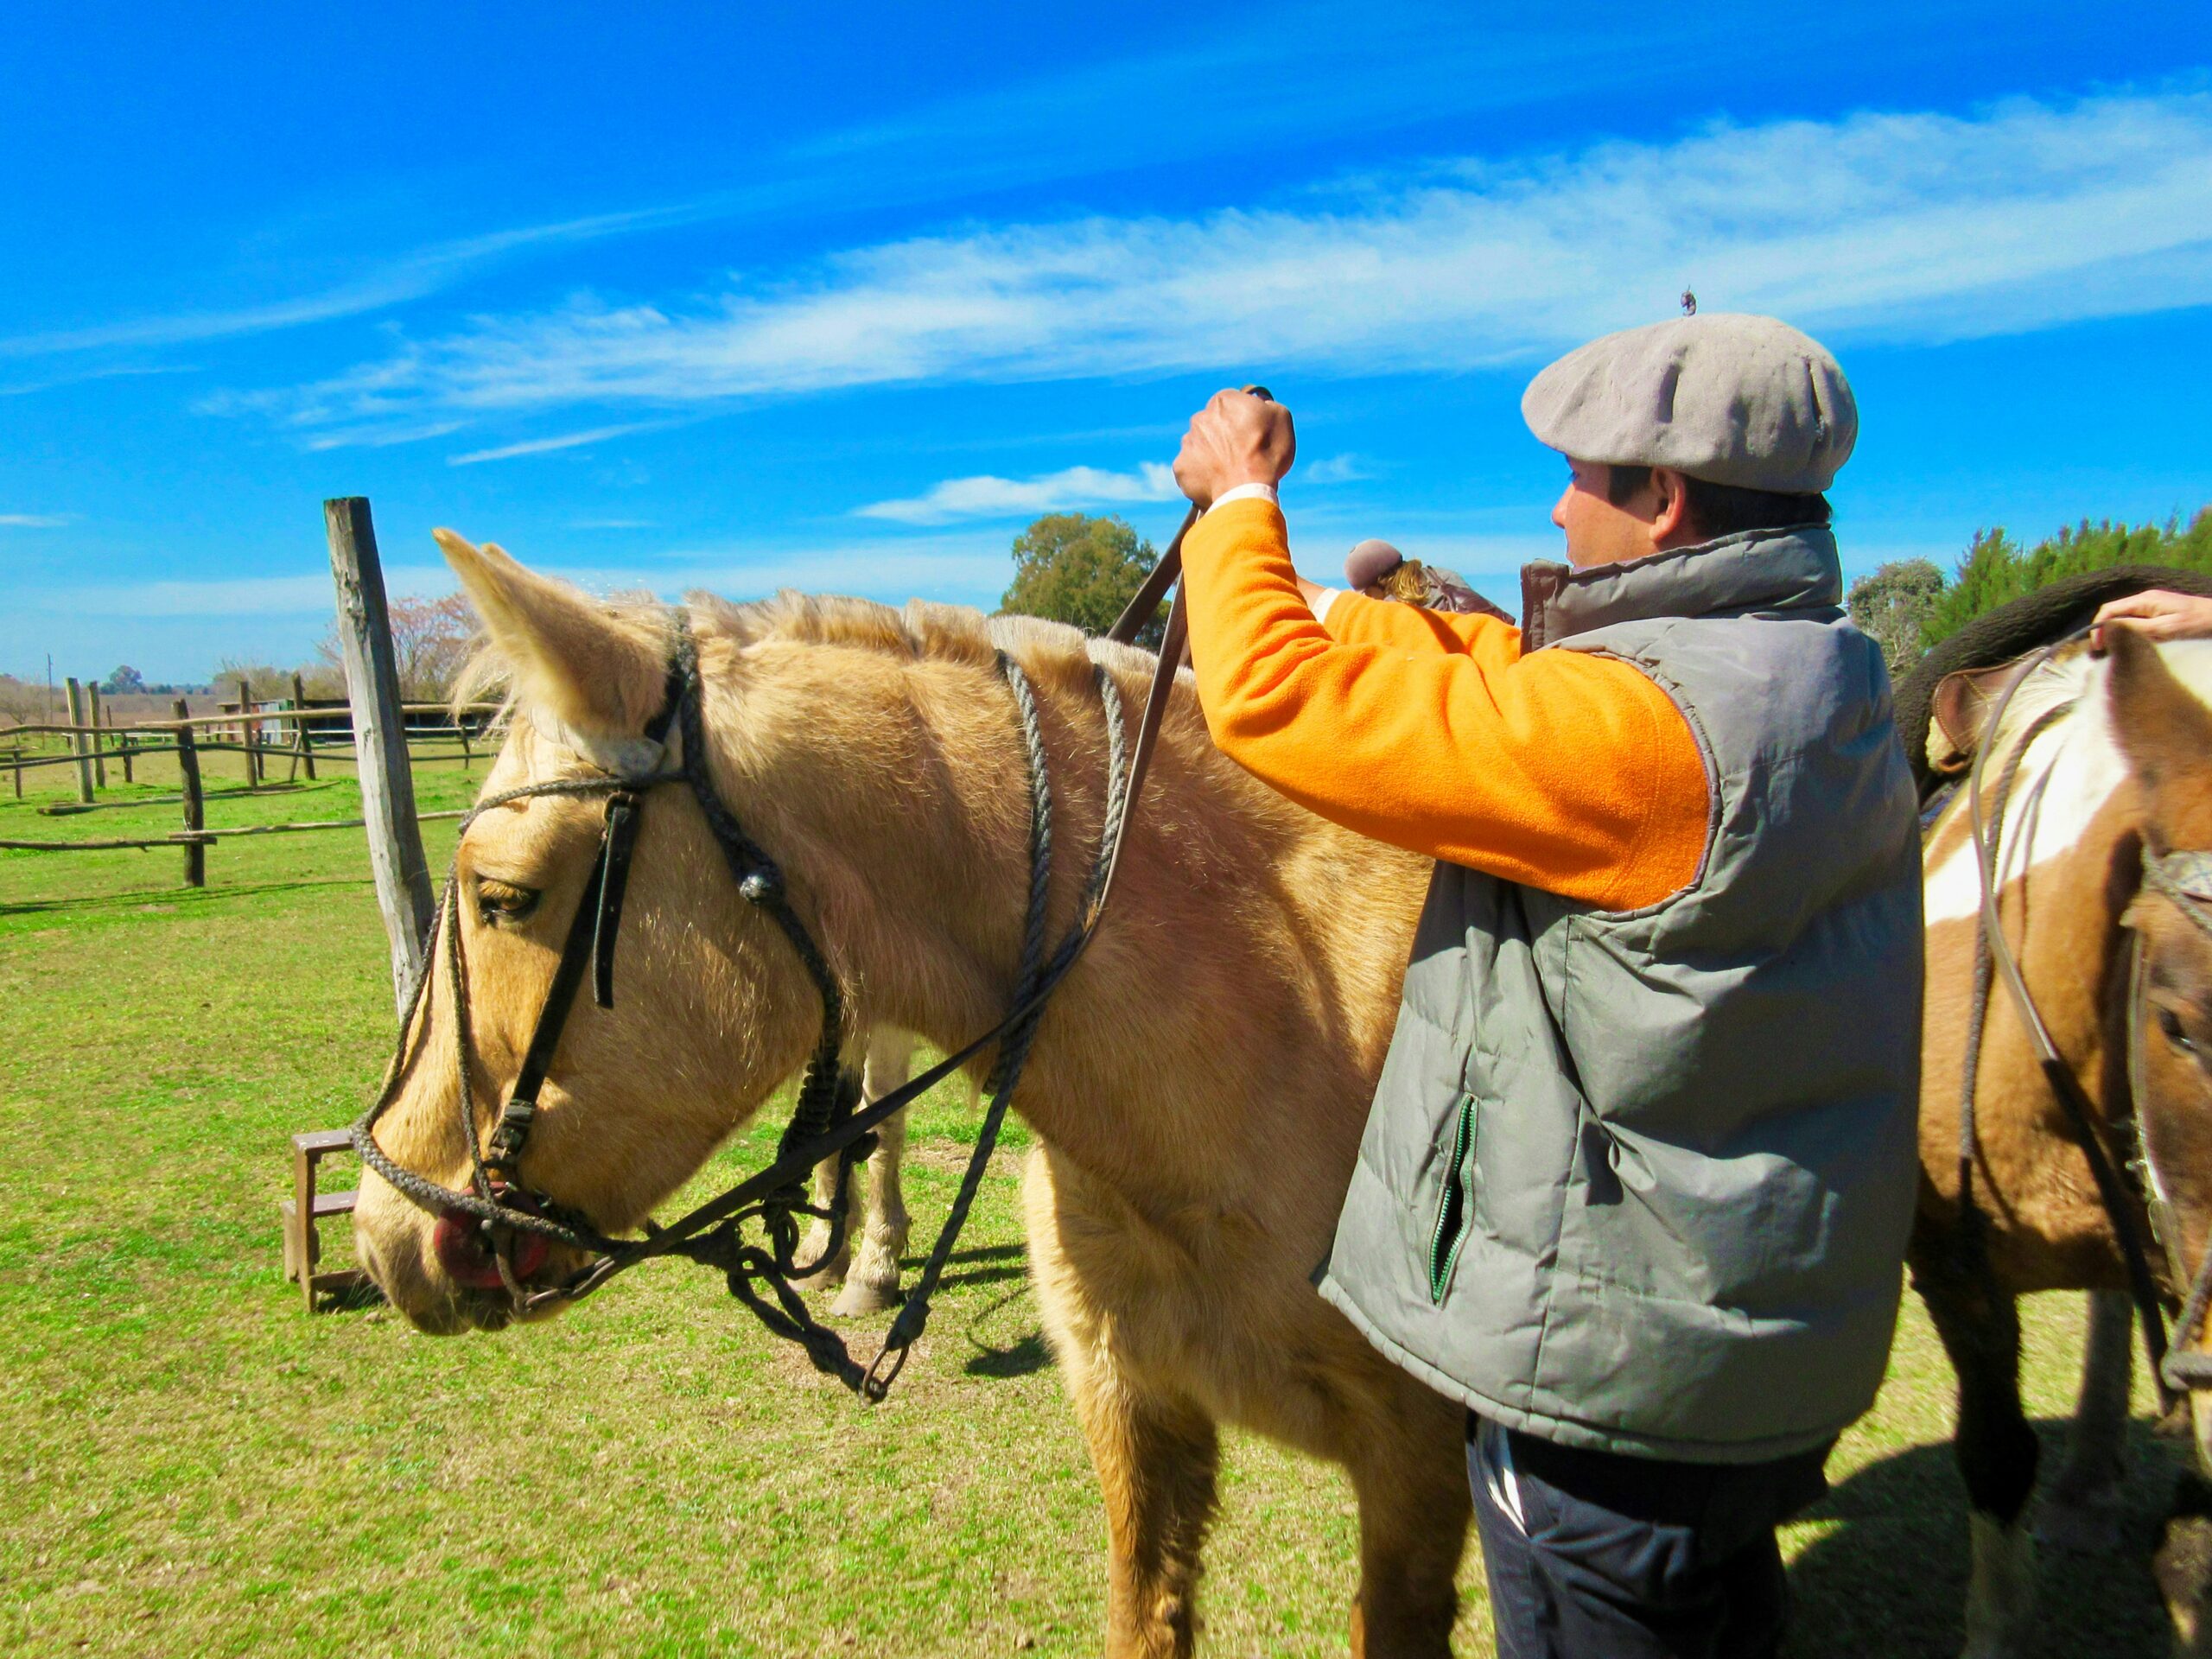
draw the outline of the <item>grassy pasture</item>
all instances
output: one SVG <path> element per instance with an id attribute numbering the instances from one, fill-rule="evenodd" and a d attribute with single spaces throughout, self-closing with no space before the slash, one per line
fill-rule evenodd
<path id="1" fill-rule="evenodd" d="M 358 830 L 216 843 L 205 892 L 181 890 L 175 850 L 0 856 L 0 1650 L 23 1655 L 723 1655 L 1093 1653 L 1102 1616 L 1103 1528 L 1085 1456 L 1042 1344 L 1020 1255 L 1016 1125 L 925 1340 L 887 1406 L 866 1411 L 759 1332 L 709 1276 L 675 1263 L 649 1268 L 554 1325 L 493 1338 L 428 1339 L 370 1306 L 308 1319 L 280 1274 L 276 1201 L 289 1191 L 286 1135 L 353 1117 L 382 1066 L 392 1017 L 385 953 Z M 1955 1653 L 1965 1568 L 1963 1498 L 1948 1464 L 1949 1376 L 1910 1300 L 1886 1390 L 1831 1465 L 1836 1492 L 1787 1535 L 1800 1613 L 1791 1653 L 1848 1659 Z M 1354 1510 L 1337 1474 L 1247 1437 L 1232 1437 L 1205 1608 L 1212 1653 L 1340 1653 L 1354 1570 Z M 2164 1618 L 2140 1556 L 2055 1560 L 2045 1599 L 2045 1651 L 2088 1658 L 2161 1651 Z M 67 797 L 74 774 L 54 767 L 0 804 L 0 837 L 52 839 L 164 833 L 179 822 L 173 804 L 45 818 L 35 808 Z M 918 1113 L 910 1166 L 918 1254 L 950 1196 L 973 1125 L 951 1097 Z M 2080 1300 L 2050 1296 L 2029 1308 L 2032 1406 L 2056 1437 L 2079 1363 Z M 308 789 L 210 799 L 210 826 L 356 816 L 349 766 Z M 2172 1455 L 2139 1430 L 2131 1525 L 2147 1541 Z M 463 804 L 482 764 L 418 771 L 424 810 Z M 1460 1651 L 1489 1650 L 1479 1565 L 1470 1551 Z M 766 1151 L 773 1125 L 740 1137 L 701 1184 Z M 115 801 L 173 793 L 174 767 L 156 760 Z M 237 786 L 239 757 L 210 757 L 210 787 Z M 449 849 L 451 824 L 430 825 L 434 864 Z"/>

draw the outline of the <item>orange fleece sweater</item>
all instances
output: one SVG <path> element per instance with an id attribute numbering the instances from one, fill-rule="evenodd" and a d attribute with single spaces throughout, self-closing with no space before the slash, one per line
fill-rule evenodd
<path id="1" fill-rule="evenodd" d="M 1561 649 L 1522 655 L 1519 630 L 1490 617 L 1439 613 L 1344 593 L 1318 622 L 1297 588 L 1283 518 L 1274 502 L 1246 499 L 1208 512 L 1186 537 L 1184 552 L 1192 654 L 1203 708 L 1217 746 L 1255 775 L 1321 816 L 1372 837 L 1608 910 L 1627 910 L 1657 902 L 1693 881 L 1704 852 L 1711 805 L 1704 760 L 1682 712 L 1649 677 L 1620 659 Z"/>

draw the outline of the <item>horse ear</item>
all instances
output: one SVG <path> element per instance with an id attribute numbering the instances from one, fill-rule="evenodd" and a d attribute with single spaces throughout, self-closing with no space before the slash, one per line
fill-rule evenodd
<path id="1" fill-rule="evenodd" d="M 665 683 L 666 629 L 662 619 L 648 612 L 623 612 L 596 601 L 568 582 L 529 571 L 494 543 L 478 547 L 450 531 L 439 529 L 432 533 L 483 623 L 494 654 L 511 676 L 515 699 L 536 724 L 605 765 L 612 745 L 637 737 L 662 702 Z"/>
<path id="2" fill-rule="evenodd" d="M 2146 799 L 2145 834 L 2154 851 L 2212 848 L 2212 711 L 2173 674 L 2152 641 L 2126 625 L 2109 625 L 2104 631 L 2110 661 L 2112 720 L 2116 738 Z"/>

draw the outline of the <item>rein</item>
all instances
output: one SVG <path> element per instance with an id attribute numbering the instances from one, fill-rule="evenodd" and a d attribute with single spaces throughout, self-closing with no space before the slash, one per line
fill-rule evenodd
<path id="1" fill-rule="evenodd" d="M 995 1027 L 893 1091 L 866 1103 L 841 1058 L 847 1033 L 843 998 L 826 957 L 789 901 L 781 868 L 745 831 L 709 777 L 696 644 L 679 607 L 662 707 L 645 730 L 659 769 L 520 786 L 480 801 L 460 823 L 461 832 L 490 810 L 538 796 L 606 797 L 601 842 L 522 1065 L 486 1144 L 479 1145 L 456 855 L 433 925 L 442 931 L 452 1001 L 459 1113 L 471 1160 L 471 1190 L 449 1189 L 394 1162 L 374 1139 L 374 1126 L 397 1097 L 432 970 L 428 959 L 411 988 L 383 1088 L 349 1134 L 362 1162 L 417 1205 L 442 1218 L 470 1218 L 487 1235 L 493 1260 L 517 1316 L 586 1298 L 619 1274 L 659 1256 L 677 1255 L 723 1272 L 729 1290 L 774 1334 L 803 1344 L 812 1363 L 871 1403 L 882 1400 L 926 1325 L 930 1301 L 969 1214 L 1046 1004 L 1095 937 L 1110 895 L 1128 823 L 1146 778 L 1187 637 L 1179 587 L 1131 751 L 1117 683 L 1094 664 L 1109 739 L 1107 792 L 1101 836 L 1074 923 L 1047 957 L 1045 941 L 1053 841 L 1049 767 L 1032 688 L 1010 655 L 998 656 L 1021 731 L 1031 796 L 1029 886 L 1021 959 L 1011 1007 Z M 599 1007 L 613 1007 L 615 944 L 645 794 L 675 783 L 689 785 L 744 899 L 772 918 L 802 962 L 823 1004 L 822 1031 L 804 1072 L 792 1116 L 771 1164 L 663 1228 L 647 1220 L 642 1238 L 608 1237 L 582 1215 L 519 1184 L 518 1171 L 563 1027 L 588 973 Z M 815 1320 L 792 1281 L 810 1276 L 842 1249 L 850 1171 L 874 1150 L 875 1128 L 996 1042 L 1001 1046 L 987 1084 L 992 1096 L 957 1195 L 918 1279 L 867 1368 L 854 1361 L 839 1334 Z M 1129 644 L 1179 575 L 1182 540 L 1200 514 L 1196 505 L 1107 638 Z M 560 1285 L 530 1288 L 513 1270 L 513 1246 L 524 1233 L 585 1251 L 594 1258 Z M 797 1261 L 800 1219 L 824 1221 L 831 1236 L 817 1262 Z M 837 1159 L 834 1193 L 827 1207 L 807 1203 L 805 1183 L 819 1163 Z M 672 726 L 681 739 L 680 765 L 665 769 L 666 741 Z M 743 1230 L 757 1220 L 766 1239 L 765 1249 Z"/>
<path id="2" fill-rule="evenodd" d="M 2193 1388 L 2212 1387 L 2212 1356 L 2193 1347 L 2212 1307 L 2212 1249 L 2209 1249 L 2192 1275 L 2184 1270 L 2178 1228 L 2158 1225 L 2164 1205 L 2142 1123 L 2143 954 L 2140 935 L 2132 933 L 2128 958 L 2127 1060 L 2130 1100 L 2126 1121 L 2134 1134 L 2136 1157 L 2153 1191 L 2148 1200 L 2128 1177 L 2133 1166 L 2117 1166 L 2095 1124 L 2100 1110 L 2056 1046 L 2004 933 L 1998 900 L 1999 834 L 2007 799 L 2025 752 L 2046 728 L 2075 705 L 2060 704 L 2037 716 L 2006 759 L 1993 815 L 1985 815 L 1981 785 L 2003 717 L 2018 689 L 2059 651 L 2088 636 L 2085 626 L 2029 654 L 2008 678 L 1991 708 L 1967 780 L 1967 813 L 1980 880 L 1980 920 L 1967 1053 L 1963 1065 L 1960 1143 L 1961 1198 L 1978 1249 L 1984 1218 L 1972 1192 L 1980 1054 L 1993 968 L 2022 1021 L 2048 1085 L 2064 1111 L 2085 1154 L 2100 1200 L 2118 1242 L 2163 1412 Z M 2193 925 L 2212 936 L 2212 852 L 2186 851 L 2157 855 L 2145 845 L 2141 855 L 2144 884 L 2172 901 Z M 2148 1211 L 2177 1278 L 2187 1278 L 2190 1288 L 2169 1338 L 2164 1306 L 2137 1220 L 2137 1204 Z"/>

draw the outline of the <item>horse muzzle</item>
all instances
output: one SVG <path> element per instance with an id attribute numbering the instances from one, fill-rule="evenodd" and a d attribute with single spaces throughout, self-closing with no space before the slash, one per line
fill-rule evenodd
<path id="1" fill-rule="evenodd" d="M 442 1268 L 458 1284 L 472 1289 L 499 1291 L 505 1287 L 497 1261 L 497 1246 L 484 1224 L 467 1216 L 448 1214 L 436 1220 L 433 1235 L 433 1250 Z M 536 1233 L 516 1231 L 509 1249 L 510 1270 L 518 1283 L 527 1285 L 543 1268 L 552 1253 L 550 1242 Z"/>

